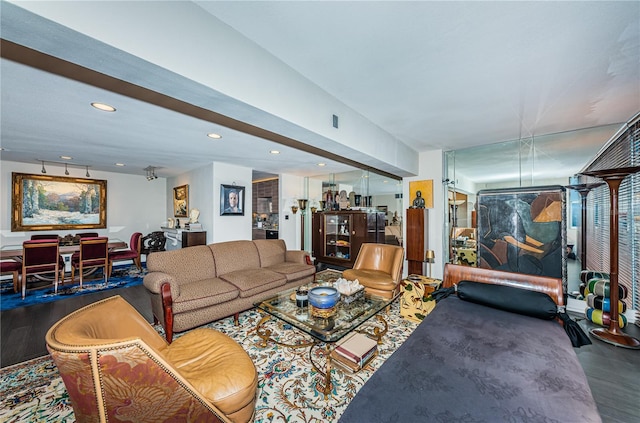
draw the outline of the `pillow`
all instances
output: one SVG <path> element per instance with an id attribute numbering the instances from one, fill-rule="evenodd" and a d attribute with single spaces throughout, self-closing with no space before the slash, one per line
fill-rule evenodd
<path id="1" fill-rule="evenodd" d="M 463 300 L 511 312 L 547 320 L 555 319 L 558 312 L 556 304 L 549 295 L 541 292 L 501 285 L 497 285 L 481 283 L 470 281 L 460 281 L 457 286 L 457 296 Z"/>

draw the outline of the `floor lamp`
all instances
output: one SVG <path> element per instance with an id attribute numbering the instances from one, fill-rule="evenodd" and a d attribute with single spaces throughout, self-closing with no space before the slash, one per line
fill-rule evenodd
<path id="1" fill-rule="evenodd" d="M 305 250 L 305 212 L 307 205 L 308 200 L 306 199 L 298 199 L 298 204 L 301 211 L 301 224 L 302 228 L 301 235 L 301 250 Z"/>
<path id="2" fill-rule="evenodd" d="M 590 332 L 594 337 L 604 342 L 617 346 L 633 349 L 640 349 L 640 340 L 623 333 L 620 329 L 618 303 L 619 299 L 618 276 L 618 217 L 619 213 L 618 208 L 618 191 L 621 183 L 628 175 L 640 172 L 640 166 L 584 172 L 582 175 L 600 178 L 606 182 L 610 191 L 610 281 L 609 289 L 610 303 L 610 322 L 608 328 L 602 328 L 592 329 Z"/>

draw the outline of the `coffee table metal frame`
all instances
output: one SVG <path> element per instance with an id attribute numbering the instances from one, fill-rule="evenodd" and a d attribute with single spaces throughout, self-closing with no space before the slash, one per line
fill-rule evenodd
<path id="1" fill-rule="evenodd" d="M 332 345 L 351 332 L 356 331 L 367 335 L 381 344 L 381 340 L 388 330 L 387 322 L 379 312 L 390 306 L 398 298 L 398 294 L 390 299 L 373 296 L 366 293 L 362 298 L 349 304 L 339 302 L 334 316 L 327 318 L 312 317 L 309 307 L 297 307 L 295 300 L 296 287 L 281 292 L 254 305 L 265 314 L 256 327 L 256 333 L 262 340 L 261 346 L 265 347 L 269 341 L 285 347 L 296 348 L 310 347 L 309 358 L 316 371 L 325 377 L 325 384 L 323 392 L 326 400 L 331 391 L 331 360 L 330 356 Z M 282 343 L 273 338 L 271 330 L 263 327 L 264 323 L 274 317 L 290 324 L 313 338 L 309 341 L 292 344 Z M 324 371 L 317 366 L 312 358 L 312 349 L 321 343 L 325 343 L 324 355 L 326 360 L 326 366 Z M 375 315 L 381 326 L 376 325 L 371 329 L 357 329 L 364 323 Z"/>

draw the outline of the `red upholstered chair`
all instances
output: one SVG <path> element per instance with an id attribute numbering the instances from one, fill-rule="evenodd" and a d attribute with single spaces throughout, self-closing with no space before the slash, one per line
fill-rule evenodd
<path id="1" fill-rule="evenodd" d="M 109 265 L 108 258 L 108 237 L 96 237 L 94 238 L 80 238 L 80 250 L 71 256 L 71 275 L 72 283 L 75 279 L 75 271 L 78 267 L 80 278 L 80 288 L 82 288 L 84 272 L 85 269 L 103 267 L 104 279 L 105 283 L 107 282 Z"/>
<path id="2" fill-rule="evenodd" d="M 121 261 L 132 260 L 138 269 L 142 271 L 141 260 L 141 246 L 142 233 L 136 232 L 132 234 L 129 245 L 129 249 L 125 250 L 118 250 L 109 252 L 109 269 L 108 274 L 110 278 L 112 270 L 114 260 L 115 261 Z"/>
<path id="3" fill-rule="evenodd" d="M 41 240 L 32 240 L 23 242 L 23 247 L 21 281 L 22 298 L 24 299 L 26 294 L 27 276 L 30 275 L 48 273 L 54 272 L 54 291 L 57 295 L 59 276 L 64 284 L 64 260 L 59 253 L 59 240 L 43 239 Z"/>
<path id="4" fill-rule="evenodd" d="M 56 234 L 34 234 L 36 235 L 32 235 L 30 239 L 33 240 L 58 240 L 59 238 L 60 237 Z"/>
<path id="5" fill-rule="evenodd" d="M 19 272 L 20 274 L 23 265 L 19 262 L 10 260 L 8 261 L 4 261 L 0 262 L 0 274 L 12 273 L 13 279 L 13 284 L 14 292 L 18 292 Z"/>

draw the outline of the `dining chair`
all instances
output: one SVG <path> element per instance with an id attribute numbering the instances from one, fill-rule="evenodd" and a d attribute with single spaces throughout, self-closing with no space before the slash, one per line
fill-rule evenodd
<path id="1" fill-rule="evenodd" d="M 59 238 L 60 237 L 56 234 L 33 234 L 35 235 L 31 235 L 31 240 L 58 240 Z"/>
<path id="2" fill-rule="evenodd" d="M 108 278 L 108 237 L 93 237 L 91 238 L 81 238 L 78 252 L 74 253 L 71 257 L 71 279 L 73 283 L 75 279 L 75 269 L 79 268 L 80 284 L 80 288 L 82 288 L 85 269 L 103 267 L 104 281 L 107 282 Z"/>
<path id="3" fill-rule="evenodd" d="M 138 232 L 134 232 L 130 238 L 129 249 L 123 250 L 117 250 L 108 252 L 109 262 L 109 266 L 108 275 L 110 278 L 112 270 L 114 261 L 121 261 L 132 260 L 133 262 L 140 271 L 142 270 L 141 261 L 141 253 L 142 233 Z"/>
<path id="4" fill-rule="evenodd" d="M 59 279 L 64 284 L 64 260 L 59 253 L 59 240 L 43 239 L 41 240 L 31 240 L 23 242 L 23 248 L 21 272 L 21 286 L 22 298 L 24 299 L 26 294 L 27 276 L 54 272 L 54 292 L 57 294 Z"/>
<path id="5" fill-rule="evenodd" d="M 22 264 L 19 262 L 12 260 L 5 261 L 0 261 L 0 274 L 6 274 L 11 273 L 13 277 L 13 289 L 16 294 L 18 291 L 19 273 L 21 272 Z"/>
<path id="6" fill-rule="evenodd" d="M 92 238 L 99 237 L 99 234 L 96 232 L 87 232 L 85 233 L 80 233 L 76 234 L 76 237 L 81 238 Z"/>

